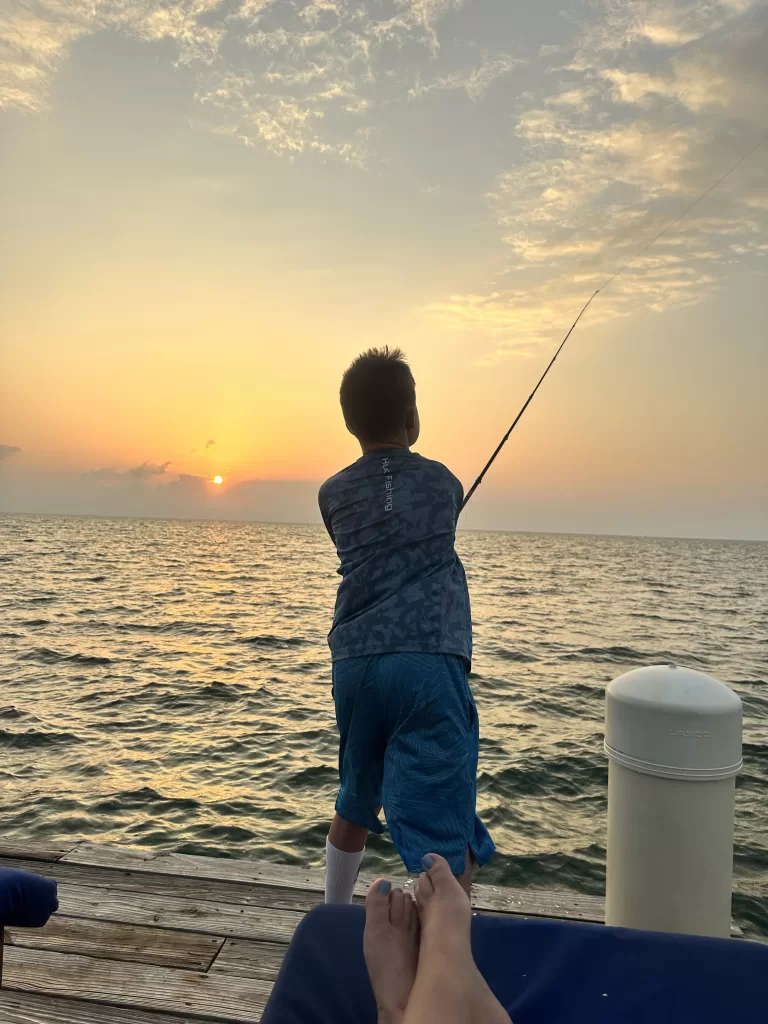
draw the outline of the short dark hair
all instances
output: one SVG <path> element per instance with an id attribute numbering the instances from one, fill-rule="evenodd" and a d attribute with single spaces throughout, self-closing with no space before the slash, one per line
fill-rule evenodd
<path id="1" fill-rule="evenodd" d="M 372 348 L 357 357 L 344 373 L 340 388 L 340 401 L 345 421 L 352 434 L 365 441 L 387 441 L 405 426 L 408 409 L 415 405 L 416 399 L 414 378 L 401 350 L 386 346 L 382 349 Z"/>

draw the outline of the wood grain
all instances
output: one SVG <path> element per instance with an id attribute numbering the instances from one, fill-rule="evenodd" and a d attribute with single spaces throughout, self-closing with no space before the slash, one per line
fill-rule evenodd
<path id="1" fill-rule="evenodd" d="M 290 940 L 305 911 L 322 901 L 324 878 L 321 869 L 118 848 L 83 842 L 67 846 L 38 846 L 14 843 L 0 844 L 0 866 L 32 871 L 58 881 L 61 912 L 41 930 L 8 929 L 4 988 L 0 992 L 0 1024 L 202 1024 L 205 1020 L 233 1024 L 258 1021 Z M 475 909 L 479 912 L 602 922 L 604 911 L 603 899 L 573 893 L 479 885 L 473 891 Z M 359 901 L 372 880 L 363 876 L 357 883 L 355 898 Z"/>
<path id="2" fill-rule="evenodd" d="M 100 920 L 201 933 L 225 937 L 236 937 L 275 942 L 289 942 L 298 924 L 304 915 L 299 912 L 280 910 L 272 908 L 237 906 L 206 901 L 194 901 L 95 887 L 80 886 L 67 883 L 59 886 L 60 913 L 72 917 Z"/>
<path id="3" fill-rule="evenodd" d="M 204 1024 L 202 1018 L 186 1015 L 178 1016 L 85 1002 L 78 1000 L 0 989 L 0 1021 L 4 1024 Z"/>
<path id="4" fill-rule="evenodd" d="M 38 929 L 5 928 L 6 944 L 25 948 L 46 950 L 119 960 L 204 971 L 208 969 L 221 948 L 224 940 L 207 934 L 175 931 L 154 927 L 139 926 L 100 920 L 69 917 L 59 914 L 53 916 L 44 928 Z"/>
<path id="5" fill-rule="evenodd" d="M 267 981 L 274 982 L 284 959 L 287 947 L 279 944 L 233 939 L 228 939 L 224 943 L 211 969 L 212 973 L 224 972 L 246 977 L 260 978 Z"/>
<path id="6" fill-rule="evenodd" d="M 213 974 L 115 961 L 7 946 L 4 984 L 6 988 L 140 1009 L 192 1015 L 217 1021 L 252 1023 L 260 1018 L 271 988 L 268 982 L 227 973 Z"/>
<path id="7" fill-rule="evenodd" d="M 231 882 L 269 885 L 286 888 L 297 888 L 320 892 L 324 890 L 324 873 L 322 869 L 300 867 L 247 860 L 188 855 L 147 849 L 116 847 L 111 845 L 82 842 L 61 859 L 74 863 L 188 877 L 214 879 Z"/>
<path id="8" fill-rule="evenodd" d="M 6 858 L 23 858 L 28 860 L 56 862 L 76 847 L 76 843 L 65 844 L 57 846 L 40 845 L 29 843 L 20 843 L 9 840 L 0 840 L 0 857 Z"/>
<path id="9" fill-rule="evenodd" d="M 323 893 L 309 893 L 301 890 L 223 881 L 146 873 L 60 862 L 47 864 L 23 859 L 0 858 L 0 866 L 41 874 L 58 882 L 101 887 L 178 898 L 197 899 L 248 906 L 264 906 L 301 912 L 306 912 L 323 901 Z"/>
<path id="10" fill-rule="evenodd" d="M 83 842 L 63 858 L 64 862 L 198 878 L 207 878 L 239 884 L 263 885 L 285 889 L 295 889 L 321 894 L 324 889 L 324 872 L 317 868 L 306 868 L 262 862 L 185 855 L 147 850 L 131 849 Z M 604 902 L 601 898 L 573 893 L 514 889 L 478 884 L 473 887 L 473 904 L 476 910 L 599 922 L 604 921 Z M 374 879 L 362 875 L 355 888 L 356 897 L 362 898 Z M 397 884 L 406 884 L 406 878 L 394 879 Z"/>

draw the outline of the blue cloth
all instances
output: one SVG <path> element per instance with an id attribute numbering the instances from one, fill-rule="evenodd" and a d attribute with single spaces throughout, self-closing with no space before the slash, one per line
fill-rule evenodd
<path id="1" fill-rule="evenodd" d="M 457 875 L 464 871 L 468 846 L 479 865 L 486 863 L 495 851 L 491 837 L 475 812 L 479 733 L 478 715 L 463 660 L 456 655 L 428 654 L 388 654 L 340 660 L 333 663 L 333 691 L 340 737 L 339 771 L 341 783 L 335 810 L 346 820 L 380 834 L 384 830 L 377 816 L 382 804 L 391 837 L 408 871 L 418 873 L 422 857 L 430 851 L 443 855 Z"/>
<path id="2" fill-rule="evenodd" d="M 32 928 L 43 927 L 51 916 L 58 908 L 57 885 L 55 881 L 36 874 L 12 869 L 0 868 L 0 926 Z"/>
<path id="3" fill-rule="evenodd" d="M 768 946 L 732 939 L 719 940 L 616 929 L 594 925 L 494 917 L 472 918 L 472 950 L 478 967 L 515 1024 L 765 1024 L 768 969 Z M 310 913 L 297 928 L 262 1020 L 262 1024 L 376 1024 L 377 1014 L 363 956 L 364 908 L 355 906 L 322 906 Z"/>
<path id="4" fill-rule="evenodd" d="M 470 606 L 464 569 L 454 549 L 456 523 L 463 498 L 462 484 L 443 465 L 402 448 L 367 454 L 325 482 L 318 493 L 321 514 L 339 555 L 342 580 L 338 589 L 334 619 L 329 641 L 333 660 L 379 653 L 410 652 L 456 654 L 470 663 L 472 654 Z"/>

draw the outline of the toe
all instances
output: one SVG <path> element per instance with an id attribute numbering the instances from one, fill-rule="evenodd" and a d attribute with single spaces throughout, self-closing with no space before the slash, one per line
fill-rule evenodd
<path id="1" fill-rule="evenodd" d="M 391 889 L 391 882 L 383 879 L 377 879 L 368 891 L 366 898 L 366 920 L 372 923 L 388 920 Z"/>
<path id="2" fill-rule="evenodd" d="M 440 891 L 447 892 L 450 886 L 455 885 L 455 878 L 447 861 L 438 854 L 427 854 L 422 860 L 423 873 L 419 877 L 416 890 L 416 903 L 421 911 L 434 895 Z"/>
<path id="3" fill-rule="evenodd" d="M 405 897 L 402 888 L 397 888 L 392 891 L 390 902 L 389 911 L 390 922 L 394 926 L 399 927 L 403 924 L 405 915 Z"/>
<path id="4" fill-rule="evenodd" d="M 439 855 L 435 854 L 427 854 L 422 861 L 422 867 L 425 873 L 422 877 L 428 878 L 435 892 L 443 885 L 454 880 L 454 875 L 447 861 Z"/>
<path id="5" fill-rule="evenodd" d="M 404 926 L 409 932 L 414 930 L 418 924 L 418 918 L 416 906 L 410 894 L 406 893 L 404 897 Z"/>
<path id="6" fill-rule="evenodd" d="M 434 895 L 434 886 L 431 880 L 427 874 L 423 874 L 419 878 L 416 884 L 415 891 L 415 898 L 416 904 L 419 910 L 423 910 L 426 905 Z"/>

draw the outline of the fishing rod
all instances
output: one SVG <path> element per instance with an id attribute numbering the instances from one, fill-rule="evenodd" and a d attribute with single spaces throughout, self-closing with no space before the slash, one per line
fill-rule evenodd
<path id="1" fill-rule="evenodd" d="M 539 380 L 486 464 L 465 497 L 460 512 L 465 507 L 499 453 L 535 395 L 580 319 L 600 290 L 598 288 L 590 297 L 581 310 L 571 326 Z"/>
<path id="2" fill-rule="evenodd" d="M 704 192 L 648 242 L 626 263 L 603 283 L 589 298 L 572 324 L 540 378 L 500 442 L 467 493 L 461 505 L 460 512 L 464 509 L 498 455 L 531 402 L 581 318 L 595 297 L 609 285 L 669 230 L 673 227 L 719 185 L 724 180 L 768 140 L 767 134 L 734 164 Z"/>

